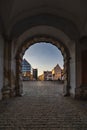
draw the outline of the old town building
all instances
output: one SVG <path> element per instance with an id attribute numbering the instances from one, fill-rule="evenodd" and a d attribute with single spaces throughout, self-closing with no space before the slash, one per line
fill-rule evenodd
<path id="1" fill-rule="evenodd" d="M 33 69 L 33 80 L 37 80 L 38 78 L 38 69 Z"/>
<path id="2" fill-rule="evenodd" d="M 38 76 L 38 80 L 43 81 L 44 81 L 44 74 L 42 74 Z"/>
<path id="3" fill-rule="evenodd" d="M 45 71 L 43 72 L 44 78 L 45 81 L 49 80 L 53 80 L 52 71 Z"/>
<path id="4" fill-rule="evenodd" d="M 61 74 L 62 70 L 61 67 L 57 64 L 52 70 L 53 80 L 61 80 L 62 78 L 62 74 L 61 76 L 62 72 Z"/>
<path id="5" fill-rule="evenodd" d="M 38 79 L 42 81 L 46 81 L 53 80 L 53 78 L 52 71 L 43 71 L 43 74 L 39 75 Z"/>

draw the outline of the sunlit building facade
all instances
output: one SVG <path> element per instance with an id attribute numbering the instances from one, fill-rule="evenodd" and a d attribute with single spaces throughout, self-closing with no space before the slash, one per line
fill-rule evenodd
<path id="1" fill-rule="evenodd" d="M 61 74 L 62 70 L 60 66 L 58 64 L 53 68 L 52 72 L 53 78 L 53 80 L 61 80 L 61 76 L 63 76 Z"/>
<path id="2" fill-rule="evenodd" d="M 39 75 L 38 79 L 41 81 L 44 81 L 44 74 L 40 75 Z"/>
<path id="3" fill-rule="evenodd" d="M 52 71 L 45 71 L 43 72 L 44 76 L 44 80 L 53 80 Z"/>

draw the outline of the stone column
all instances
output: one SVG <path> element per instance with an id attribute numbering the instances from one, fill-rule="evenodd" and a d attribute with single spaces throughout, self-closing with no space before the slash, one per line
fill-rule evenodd
<path id="1" fill-rule="evenodd" d="M 3 69 L 4 71 L 3 67 L 4 63 L 3 65 L 4 57 L 4 41 L 2 35 L 0 35 L 0 101 L 2 99 L 2 95 L 3 81 L 3 74 L 4 72 Z"/>
<path id="2" fill-rule="evenodd" d="M 68 59 L 65 59 L 64 64 L 64 85 L 63 92 L 64 96 L 70 96 L 70 63 L 69 62 L 70 58 L 66 58 Z"/>
<path id="3" fill-rule="evenodd" d="M 67 42 L 67 46 L 69 51 L 69 56 L 67 62 L 68 60 L 67 65 L 68 63 L 68 67 L 69 71 L 68 69 L 69 72 L 68 75 L 69 73 L 68 80 L 70 83 L 67 84 L 71 84 L 67 87 L 69 87 L 70 95 L 71 96 L 74 98 L 75 97 L 75 93 L 76 81 L 76 41 L 70 40 L 72 41 Z"/>
<path id="4" fill-rule="evenodd" d="M 16 58 L 16 96 L 22 96 L 23 92 L 23 88 L 22 79 L 22 73 L 21 69 L 22 59 L 22 55 L 20 53 Z"/>
<path id="5" fill-rule="evenodd" d="M 16 66 L 15 53 L 15 40 L 13 40 L 11 44 L 11 97 L 14 97 L 16 92 L 15 93 L 16 80 Z"/>
<path id="6" fill-rule="evenodd" d="M 10 96 L 11 89 L 10 80 L 10 75 L 11 77 L 10 73 L 11 69 L 10 66 L 11 68 L 10 62 L 11 58 L 10 60 L 11 56 L 11 42 L 6 40 L 4 42 L 4 79 L 2 91 L 2 97 L 3 99 L 11 97 Z"/>

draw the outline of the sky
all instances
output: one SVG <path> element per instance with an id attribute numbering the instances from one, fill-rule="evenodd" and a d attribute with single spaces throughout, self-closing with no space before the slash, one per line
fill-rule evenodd
<path id="1" fill-rule="evenodd" d="M 26 50 L 24 55 L 23 58 L 24 60 L 24 58 L 31 64 L 32 68 L 37 68 L 38 70 L 38 75 L 39 75 L 43 74 L 43 71 L 48 71 L 46 70 L 51 71 L 58 63 L 62 69 L 63 67 L 63 57 L 60 50 L 55 46 L 50 43 L 40 42 L 41 43 L 37 43 L 31 46 Z"/>

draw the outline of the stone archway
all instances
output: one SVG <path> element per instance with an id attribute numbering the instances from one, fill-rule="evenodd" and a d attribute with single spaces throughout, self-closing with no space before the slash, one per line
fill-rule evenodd
<path id="1" fill-rule="evenodd" d="M 15 40 L 9 41 L 8 42 L 7 46 L 5 46 L 6 51 L 5 54 L 5 69 L 6 67 L 4 78 L 4 84 L 2 94 L 3 98 L 8 97 L 16 96 L 17 95 L 21 95 L 22 91 L 21 87 L 22 85 L 20 81 L 21 77 L 21 63 L 23 55 L 27 48 L 35 43 L 40 42 L 49 42 L 56 46 L 61 51 L 64 58 L 65 77 L 66 81 L 65 79 L 64 95 L 69 95 L 69 92 L 71 96 L 75 97 L 76 91 L 75 92 L 76 84 L 76 51 L 75 53 L 76 46 L 75 41 L 71 40 L 65 33 L 60 30 L 53 27 L 42 25 L 44 26 L 38 26 L 31 28 L 25 32 L 19 37 L 14 39 Z M 9 47 L 10 44 L 10 49 Z M 20 77 L 19 75 L 20 73 Z M 8 72 L 10 73 L 7 73 Z"/>
<path id="2" fill-rule="evenodd" d="M 70 55 L 68 50 L 66 46 L 57 39 L 47 36 L 35 36 L 35 37 L 28 39 L 23 43 L 22 44 L 18 49 L 17 51 L 16 58 L 16 95 L 21 95 L 23 93 L 22 84 L 22 79 L 21 66 L 22 58 L 26 50 L 27 49 L 32 45 L 39 42 L 46 42 L 46 43 L 48 42 L 56 46 L 61 52 L 63 56 L 64 60 L 64 80 L 63 95 L 65 96 L 69 96 L 70 94 Z"/>

